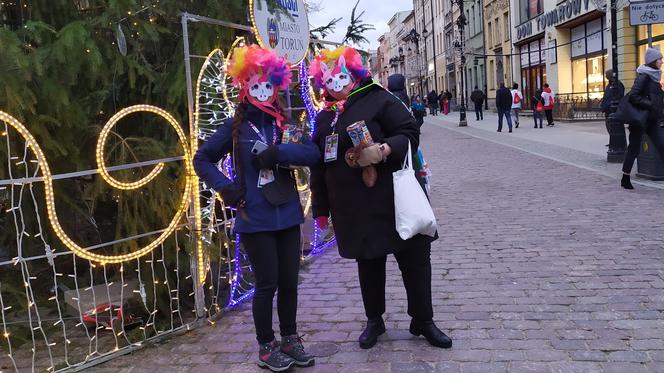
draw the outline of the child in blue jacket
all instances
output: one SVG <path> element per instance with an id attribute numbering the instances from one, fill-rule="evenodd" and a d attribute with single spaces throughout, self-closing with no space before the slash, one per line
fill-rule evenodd
<path id="1" fill-rule="evenodd" d="M 312 166 L 320 159 L 319 149 L 305 135 L 299 144 L 281 143 L 281 122 L 286 119 L 280 105 L 276 102 L 277 91 L 285 89 L 290 82 L 290 67 L 272 51 L 252 45 L 235 49 L 228 69 L 234 84 L 239 86 L 241 91 L 234 118 L 227 120 L 207 142 L 199 149 L 194 158 L 194 168 L 202 180 L 220 194 L 225 204 L 238 209 L 235 226 L 250 260 L 256 280 L 252 309 L 259 348 L 259 366 L 276 371 L 288 370 L 293 366 L 312 366 L 315 359 L 304 350 L 296 328 L 297 292 L 300 256 L 300 225 L 305 221 L 291 166 Z M 227 178 L 217 167 L 217 163 L 228 154 L 232 154 L 235 166 L 233 180 Z M 272 307 L 274 294 L 278 290 L 277 304 L 282 340 L 278 343 L 272 329 Z"/>

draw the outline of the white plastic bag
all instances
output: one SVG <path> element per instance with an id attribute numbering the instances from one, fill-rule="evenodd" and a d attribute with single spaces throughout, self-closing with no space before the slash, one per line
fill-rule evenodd
<path id="1" fill-rule="evenodd" d="M 412 167 L 412 152 L 410 142 L 409 143 L 408 152 L 404 161 L 402 169 L 393 173 L 394 195 L 396 225 L 396 229 L 401 239 L 406 240 L 411 238 L 418 234 L 421 234 L 433 237 L 437 230 L 437 222 L 429 201 L 427 197 L 416 178 L 414 169 Z"/>

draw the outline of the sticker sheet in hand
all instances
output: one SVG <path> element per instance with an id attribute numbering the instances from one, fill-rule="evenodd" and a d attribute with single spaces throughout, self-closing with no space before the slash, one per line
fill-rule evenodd
<path id="1" fill-rule="evenodd" d="M 300 144 L 302 141 L 302 137 L 304 134 L 304 128 L 293 124 L 289 124 L 283 131 L 282 140 L 282 144 Z"/>

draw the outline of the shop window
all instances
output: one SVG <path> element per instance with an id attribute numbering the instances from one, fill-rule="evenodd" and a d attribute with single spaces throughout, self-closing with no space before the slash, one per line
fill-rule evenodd
<path id="1" fill-rule="evenodd" d="M 585 96 L 587 91 L 587 73 L 586 69 L 587 65 L 585 59 L 579 59 L 572 62 L 572 75 L 573 77 L 572 92 L 581 96 Z"/>
<path id="2" fill-rule="evenodd" d="M 652 30 L 653 38 L 661 37 L 664 36 L 664 24 L 653 24 L 652 26 Z M 639 26 L 638 29 L 638 39 L 641 40 L 647 40 L 648 35 L 647 34 L 647 26 Z"/>

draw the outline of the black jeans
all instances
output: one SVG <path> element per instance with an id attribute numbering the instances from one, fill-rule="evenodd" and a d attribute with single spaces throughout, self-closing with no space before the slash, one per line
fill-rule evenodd
<path id="1" fill-rule="evenodd" d="M 553 110 L 545 110 L 545 114 L 547 119 L 547 124 L 550 125 L 554 124 L 553 114 Z"/>
<path id="2" fill-rule="evenodd" d="M 429 321 L 433 319 L 433 313 L 431 289 L 431 280 L 432 276 L 430 256 L 430 245 L 405 250 L 399 253 L 394 254 L 400 268 L 408 300 L 408 314 L 414 319 L 420 321 Z M 375 319 L 382 316 L 385 311 L 386 256 L 373 259 L 357 259 L 361 291 L 367 319 Z"/>
<path id="3" fill-rule="evenodd" d="M 483 120 L 483 117 L 482 104 L 474 103 L 475 107 L 476 119 L 479 120 Z"/>
<path id="4" fill-rule="evenodd" d="M 267 343 L 274 340 L 274 332 L 272 328 L 273 300 L 275 292 L 278 288 L 277 305 L 281 336 L 293 335 L 297 333 L 296 323 L 298 278 L 300 262 L 300 225 L 280 231 L 252 233 L 244 233 L 240 235 L 255 275 L 255 292 L 252 305 L 252 310 L 258 343 Z"/>
<path id="5" fill-rule="evenodd" d="M 633 126 L 629 126 L 629 143 L 623 165 L 623 172 L 627 174 L 631 173 L 634 162 L 639 154 L 641 149 L 641 144 L 644 133 L 648 134 L 652 143 L 660 154 L 660 158 L 664 160 L 664 129 L 662 129 L 656 124 L 649 124 L 645 131 L 639 127 Z"/>
<path id="6" fill-rule="evenodd" d="M 431 115 L 437 115 L 437 113 L 438 105 L 434 103 L 435 104 L 429 104 L 430 114 Z"/>
<path id="7" fill-rule="evenodd" d="M 542 127 L 543 121 L 542 112 L 539 112 L 535 109 L 533 109 L 533 114 L 535 125 L 536 128 L 538 124 L 538 119 L 539 121 L 539 126 Z"/>

